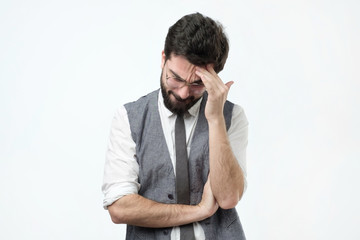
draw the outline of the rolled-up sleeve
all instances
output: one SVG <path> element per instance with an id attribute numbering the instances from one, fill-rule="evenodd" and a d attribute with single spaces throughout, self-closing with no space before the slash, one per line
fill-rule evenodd
<path id="1" fill-rule="evenodd" d="M 247 187 L 247 181 L 246 176 L 247 178 L 246 159 L 246 150 L 248 143 L 248 121 L 244 112 L 243 108 L 238 105 L 235 105 L 233 111 L 231 125 L 228 131 L 228 135 L 231 147 L 236 158 L 243 172 L 244 178 L 244 192 Z"/>
<path id="2" fill-rule="evenodd" d="M 104 196 L 103 206 L 105 209 L 115 201 L 126 195 L 138 193 L 140 186 L 138 182 L 139 166 L 135 158 L 136 151 L 135 149 L 136 145 L 131 136 L 131 131 L 126 109 L 122 105 L 116 112 L 112 121 L 105 163 L 102 189 Z"/>

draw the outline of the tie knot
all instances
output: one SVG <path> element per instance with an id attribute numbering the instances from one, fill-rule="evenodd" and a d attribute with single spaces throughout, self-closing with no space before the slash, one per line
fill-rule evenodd
<path id="1" fill-rule="evenodd" d="M 184 118 L 184 114 L 178 114 L 177 116 L 177 120 L 178 119 L 180 120 Z"/>
<path id="2" fill-rule="evenodd" d="M 180 120 L 181 119 L 187 118 L 190 114 L 188 111 L 184 111 L 186 112 L 178 113 L 177 116 Z"/>

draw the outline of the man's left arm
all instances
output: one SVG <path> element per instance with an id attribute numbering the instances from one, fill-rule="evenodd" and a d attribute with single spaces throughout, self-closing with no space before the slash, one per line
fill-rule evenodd
<path id="1" fill-rule="evenodd" d="M 211 180 L 211 186 L 213 194 L 220 207 L 224 209 L 234 208 L 242 196 L 245 184 L 245 175 L 236 158 L 231 145 L 226 128 L 223 112 L 224 105 L 227 98 L 228 92 L 233 82 L 229 82 L 224 84 L 211 66 L 207 66 L 207 68 L 197 68 L 196 74 L 201 78 L 205 85 L 208 95 L 205 111 L 205 115 L 207 119 L 209 127 L 209 151 L 210 171 L 209 176 Z M 247 121 L 246 124 L 244 134 L 247 134 Z M 245 137 L 247 143 L 247 135 Z"/>

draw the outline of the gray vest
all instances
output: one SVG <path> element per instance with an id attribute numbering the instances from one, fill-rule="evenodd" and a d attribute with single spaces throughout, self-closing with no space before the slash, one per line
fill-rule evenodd
<path id="1" fill-rule="evenodd" d="M 176 192 L 175 185 L 176 181 L 173 167 L 164 135 L 158 110 L 158 90 L 145 96 L 134 102 L 129 103 L 125 105 L 128 115 L 132 137 L 136 145 L 136 158 L 139 165 L 139 182 L 141 186 L 138 194 L 157 202 L 172 204 L 176 204 Z M 209 171 L 209 164 L 208 125 L 204 113 L 207 96 L 205 92 L 200 108 L 198 120 L 193 137 L 189 157 L 190 197 L 190 205 L 196 205 L 201 201 L 202 193 Z M 236 239 L 243 240 L 245 237 L 236 209 L 223 210 L 219 208 L 213 216 L 200 222 L 207 239 L 231 240 Z M 170 240 L 171 228 L 147 228 L 128 225 L 126 239 L 149 239 Z M 233 107 L 233 104 L 227 101 L 224 107 L 224 113 L 227 129 L 230 127 Z"/>

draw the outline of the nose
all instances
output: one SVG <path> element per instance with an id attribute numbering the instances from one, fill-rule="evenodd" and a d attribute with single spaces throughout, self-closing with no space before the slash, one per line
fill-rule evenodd
<path id="1" fill-rule="evenodd" d="M 186 86 L 186 85 L 178 89 L 178 94 L 177 92 L 178 96 L 179 96 L 183 99 L 184 99 L 188 98 L 190 94 L 189 87 L 190 86 Z"/>

